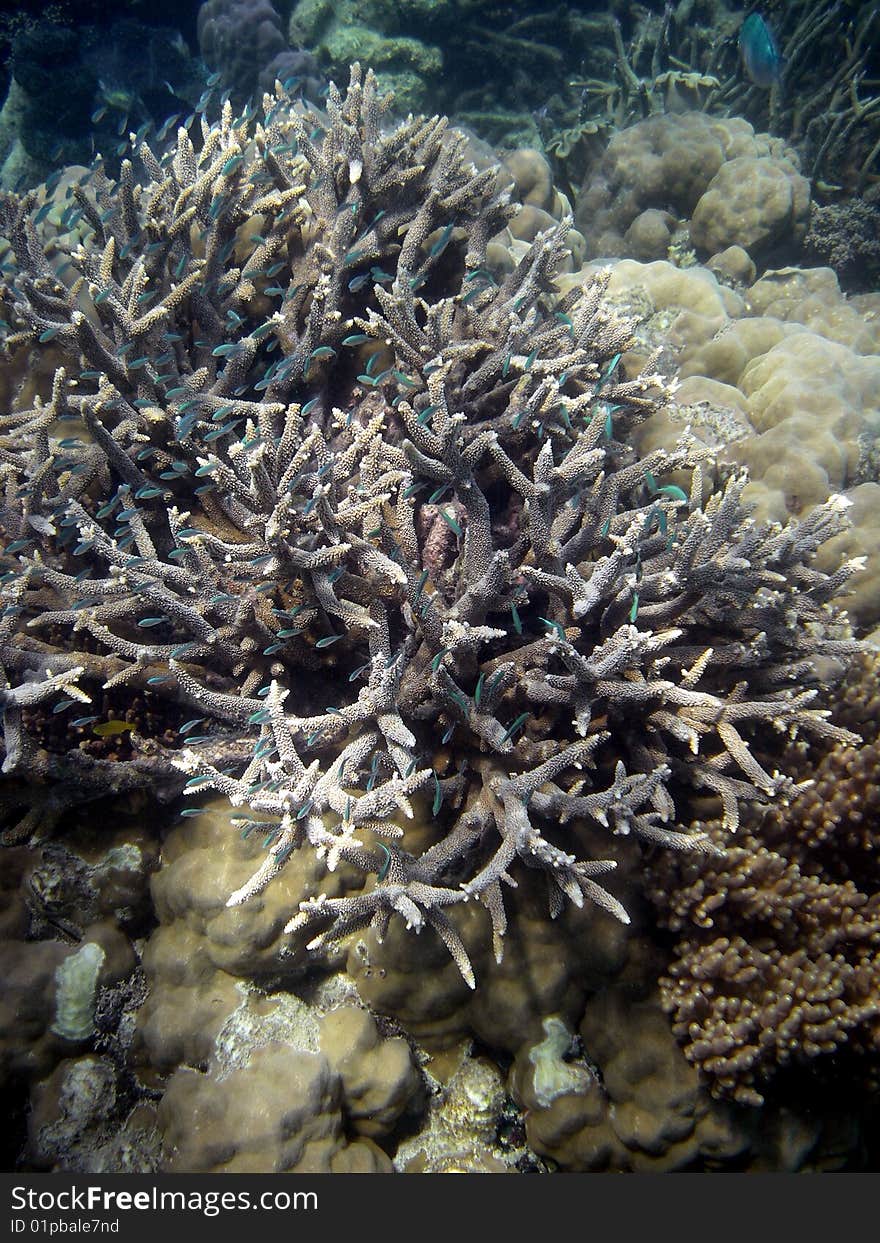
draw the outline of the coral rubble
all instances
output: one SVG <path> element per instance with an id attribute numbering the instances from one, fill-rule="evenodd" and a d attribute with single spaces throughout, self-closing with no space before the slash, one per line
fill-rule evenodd
<path id="1" fill-rule="evenodd" d="M 785 527 L 754 522 L 741 501 L 746 477 L 733 470 L 706 499 L 705 449 L 694 440 L 638 455 L 632 433 L 669 392 L 652 371 L 626 376 L 620 366 L 632 327 L 608 307 L 602 270 L 560 295 L 553 279 L 567 255 L 569 219 L 538 234 L 505 268 L 492 245 L 513 211 L 492 167 L 479 172 L 463 155 L 464 138 L 436 116 L 387 125 L 373 75 L 354 66 L 347 94 L 330 86 L 325 114 L 292 102 L 281 88 L 236 116 L 230 102 L 194 141 L 184 127 L 166 154 L 143 143 L 113 184 L 98 162 L 70 188 L 77 241 L 51 236 L 36 192 L 0 198 L 0 233 L 9 241 L 0 304 L 9 363 L 51 358 L 52 388 L 0 416 L 4 530 L 2 644 L 5 774 L 40 780 L 35 798 L 56 808 L 107 791 L 163 782 L 166 795 L 217 790 L 242 810 L 231 828 L 266 836 L 259 866 L 227 899 L 235 907 L 260 892 L 304 846 L 332 872 L 343 862 L 365 877 L 361 891 L 306 897 L 285 924 L 322 946 L 369 924 L 381 935 L 396 913 L 410 929 L 434 928 L 472 988 L 472 964 L 447 910 L 468 902 L 488 910 L 498 958 L 506 925 L 503 887 L 516 885 L 516 862 L 545 874 L 551 915 L 586 898 L 625 922 L 623 906 L 597 881 L 614 863 L 575 857 L 568 826 L 579 820 L 676 850 L 717 851 L 709 836 L 687 831 L 694 792 L 720 798 L 727 828 L 736 827 L 739 802 L 784 796 L 792 784 L 775 768 L 774 736 L 804 732 L 837 742 L 855 741 L 815 705 L 809 667 L 819 653 L 845 657 L 855 646 L 832 605 L 857 563 L 824 573 L 812 565 L 817 548 L 846 525 L 838 497 Z M 121 688 L 164 723 L 150 738 L 139 721 L 95 721 L 94 699 Z M 433 839 L 419 851 L 408 828 L 420 799 L 431 808 Z"/>

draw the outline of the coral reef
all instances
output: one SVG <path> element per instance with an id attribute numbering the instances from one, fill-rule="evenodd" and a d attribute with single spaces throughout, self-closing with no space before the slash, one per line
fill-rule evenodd
<path id="1" fill-rule="evenodd" d="M 35 801 L 58 805 L 164 781 L 167 794 L 218 790 L 237 808 L 236 827 L 266 835 L 262 861 L 226 901 L 233 908 L 258 895 L 306 845 L 332 874 L 343 862 L 366 879 L 360 892 L 304 897 L 284 927 L 323 947 L 368 924 L 381 936 L 395 914 L 413 931 L 431 926 L 472 988 L 473 966 L 447 911 L 465 903 L 489 913 L 497 958 L 507 923 L 503 895 L 518 860 L 547 878 L 550 915 L 589 899 L 624 922 L 621 903 L 595 880 L 614 865 L 570 853 L 574 820 L 678 850 L 716 851 L 706 834 L 681 832 L 695 790 L 719 796 L 731 829 L 741 800 L 774 799 L 791 789 L 767 743 L 775 731 L 853 742 L 815 703 L 809 664 L 822 654 L 846 657 L 855 647 L 831 603 L 858 566 L 849 562 L 827 574 L 811 566 L 818 546 L 845 527 L 844 505 L 835 498 L 787 526 L 755 524 L 741 503 L 745 477 L 733 471 L 704 499 L 704 450 L 695 440 L 638 455 L 633 433 L 668 392 L 657 374 L 621 372 L 632 328 L 606 305 L 607 272 L 592 273 L 560 297 L 552 281 L 566 253 L 567 221 L 539 234 L 507 272 L 492 268 L 488 248 L 513 213 L 491 167 L 479 173 L 462 155 L 464 139 L 436 117 L 386 127 L 374 77 L 354 67 L 346 95 L 330 87 L 326 116 L 294 106 L 279 88 L 255 123 L 226 104 L 196 150 L 185 128 L 163 158 L 141 142 L 142 180 L 126 160 L 116 185 L 96 166 L 71 191 L 86 224 L 82 242 L 43 244 L 36 194 L 0 200 L 0 225 L 13 257 L 1 295 L 9 358 L 48 351 L 57 363 L 51 389 L 0 420 L 5 532 L 2 632 L 5 774 L 39 779 Z M 92 734 L 91 697 L 104 688 L 140 693 L 167 726 L 152 739 L 114 719 L 94 725 L 105 751 L 77 747 Z M 406 833 L 416 796 L 431 799 L 434 841 L 416 848 Z"/>
<path id="2" fill-rule="evenodd" d="M 300 0 L 291 13 L 289 28 L 290 41 L 314 49 L 320 61 L 334 74 L 343 75 L 354 58 L 369 64 L 377 74 L 381 87 L 394 92 L 401 110 L 443 109 L 458 123 L 473 128 L 482 138 L 504 146 L 534 145 L 538 134 L 532 111 L 547 106 L 547 80 L 564 93 L 566 71 L 574 68 L 572 49 L 578 47 L 587 22 L 577 9 L 566 5 L 524 13 L 522 4 L 480 0 L 410 0 L 392 5 L 382 0 Z"/>
<path id="3" fill-rule="evenodd" d="M 436 1086 L 427 1123 L 416 1136 L 404 1139 L 395 1156 L 395 1171 L 405 1173 L 509 1173 L 521 1167 L 521 1162 L 531 1169 L 535 1168 L 521 1143 L 500 1142 L 510 1112 L 510 1104 L 499 1068 L 487 1058 L 472 1056 L 469 1050 L 462 1052 L 446 1082 Z M 510 1135 L 513 1142 L 520 1137 Z"/>
<path id="4" fill-rule="evenodd" d="M 366 1137 L 347 1142 L 343 1132 L 341 1080 L 322 1055 L 277 1044 L 253 1049 L 247 1066 L 234 1069 L 224 1077 L 183 1068 L 174 1073 L 157 1110 L 168 1156 L 162 1167 L 164 1172 L 221 1172 L 378 1173 L 392 1170 L 388 1157 Z"/>
<path id="5" fill-rule="evenodd" d="M 778 138 L 755 132 L 744 118 L 718 118 L 697 112 L 655 115 L 616 132 L 577 196 L 576 217 L 592 255 L 604 257 L 618 255 L 649 259 L 668 258 L 677 225 L 689 226 L 691 240 L 702 255 L 712 255 L 736 243 L 765 263 L 772 254 L 794 249 L 806 233 L 810 204 L 810 185 L 800 174 L 797 154 Z M 658 214 L 662 214 L 664 227 L 658 228 Z"/>
<path id="6" fill-rule="evenodd" d="M 383 1039 L 372 1016 L 358 1005 L 336 1006 L 321 1022 L 320 1048 L 341 1078 L 350 1123 L 359 1134 L 379 1139 L 391 1133 L 406 1110 L 413 1110 L 422 1091 L 422 1079 L 415 1066 L 409 1044 L 400 1036 Z"/>
<path id="7" fill-rule="evenodd" d="M 850 292 L 868 292 L 880 283 L 880 189 L 874 185 L 863 197 L 851 197 L 828 205 L 812 204 L 808 230 L 804 240 L 804 255 L 810 262 L 831 267 L 837 275 L 842 288 Z"/>
<path id="8" fill-rule="evenodd" d="M 209 68 L 219 74 L 224 87 L 239 104 L 272 90 L 275 80 L 283 82 L 289 92 L 299 92 L 310 98 L 317 98 L 325 85 L 313 57 L 307 52 L 289 46 L 283 32 L 281 18 L 269 0 L 207 0 L 199 8 L 197 26 L 199 50 Z"/>
<path id="9" fill-rule="evenodd" d="M 314 857 L 303 852 L 293 859 L 277 882 L 252 902 L 230 909 L 227 896 L 245 882 L 263 857 L 260 837 L 253 835 L 243 840 L 238 833 L 230 832 L 227 809 L 220 800 L 197 819 L 183 821 L 164 839 L 162 868 L 152 880 L 152 894 L 159 927 L 153 931 L 143 953 L 143 965 L 150 992 L 139 1012 L 135 1042 L 144 1059 L 163 1072 L 180 1064 L 201 1065 L 212 1055 L 219 1033 L 242 1001 L 238 984 L 242 979 L 277 988 L 293 988 L 302 978 L 309 956 L 293 953 L 290 938 L 281 934 L 292 906 L 332 884 L 332 896 L 343 894 L 357 882 L 352 874 L 347 887 L 341 868 L 330 878 L 322 875 Z M 334 958 L 325 956 L 324 966 L 335 966 Z"/>
<path id="10" fill-rule="evenodd" d="M 642 264 L 628 259 L 612 263 L 607 296 L 618 311 L 636 318 L 635 343 L 624 355 L 624 365 L 635 370 L 650 358 L 664 374 L 682 377 L 673 399 L 635 430 L 635 443 L 642 452 L 675 445 L 684 432 L 699 437 L 720 461 L 745 463 L 751 476 L 744 495 L 758 518 L 785 521 L 790 514 L 802 515 L 838 491 L 850 502 L 851 526 L 820 549 L 818 564 L 827 571 L 842 558 L 864 558 L 845 605 L 854 623 L 865 632 L 880 623 L 876 551 L 880 537 L 880 493 L 877 482 L 880 374 L 877 294 L 844 296 L 831 269 L 782 268 L 755 279 L 754 266 L 741 247 L 729 247 L 704 265 L 679 266 L 665 259 Z M 558 278 L 562 290 L 584 278 L 579 274 Z"/>
<path id="11" fill-rule="evenodd" d="M 735 1170 L 765 1171 L 832 1170 L 844 1168 L 860 1142 L 860 1110 L 851 1093 L 824 1102 L 819 1110 L 797 1097 L 767 1102 L 760 1111 L 715 1098 L 677 1044 L 655 993 L 652 975 L 629 979 L 600 992 L 588 1002 L 579 1027 L 573 1031 L 551 1015 L 545 1022 L 546 1034 L 538 1044 L 524 1044 L 510 1072 L 514 1094 L 525 1109 L 525 1132 L 532 1150 L 552 1168 L 574 1171 L 649 1172 Z"/>
<path id="12" fill-rule="evenodd" d="M 740 19 L 717 0 L 681 0 L 666 5 L 660 14 L 640 5 L 624 12 L 589 15 L 589 55 L 582 64 L 581 75 L 568 85 L 581 91 L 581 111 L 588 120 L 603 119 L 620 129 L 640 118 L 664 112 L 690 112 L 710 107 L 721 84 L 718 76 L 729 62 L 730 52 Z"/>
<path id="13" fill-rule="evenodd" d="M 138 130 L 138 142 L 150 125 L 160 126 L 173 108 L 195 104 L 204 88 L 201 74 L 178 30 L 152 25 L 128 17 L 114 18 L 112 12 L 98 25 L 63 26 L 49 18 L 24 24 L 13 39 L 9 90 L 0 114 L 0 184 L 8 188 L 34 185 L 48 176 L 53 168 L 79 161 L 84 163 L 101 150 L 109 168 L 118 169 L 119 149 L 128 147 L 128 132 Z"/>
<path id="14" fill-rule="evenodd" d="M 876 75 L 877 8 L 871 6 L 825 0 L 805 0 L 797 5 L 774 0 L 760 7 L 779 46 L 781 73 L 773 84 L 754 82 L 742 65 L 738 38 L 744 14 L 717 0 L 678 0 L 657 13 L 646 7 L 633 6 L 631 13 L 592 15 L 590 55 L 569 87 L 581 90 L 580 124 L 602 121 L 621 129 L 644 117 L 664 113 L 705 111 L 716 116 L 738 117 L 785 139 L 801 153 L 804 169 L 824 190 L 860 193 L 876 175 L 880 148 L 880 100 L 867 92 Z"/>
<path id="15" fill-rule="evenodd" d="M 802 151 L 805 171 L 816 181 L 833 174 L 851 191 L 859 192 L 876 173 L 880 144 L 880 99 L 865 92 L 877 72 L 876 49 L 880 15 L 876 7 L 849 3 L 840 5 L 831 0 L 806 0 L 794 6 L 774 0 L 762 10 L 773 28 L 782 60 L 782 83 L 769 91 L 750 81 L 746 75 L 733 73 L 723 84 L 717 99 L 729 113 L 739 114 L 785 137 Z"/>
<path id="16" fill-rule="evenodd" d="M 535 1152 L 570 1170 L 628 1170 L 657 1172 L 732 1161 L 749 1147 L 749 1137 L 730 1111 L 715 1106 L 671 1038 L 663 1012 L 648 999 L 631 999 L 624 988 L 604 992 L 589 1004 L 578 1036 L 555 1016 L 545 1020 L 543 1041 L 523 1047 L 512 1069 L 513 1089 L 526 1108 L 526 1134 Z"/>
<path id="17" fill-rule="evenodd" d="M 762 1104 L 768 1082 L 785 1066 L 822 1063 L 830 1076 L 861 1053 L 877 1051 L 880 1011 L 878 995 L 878 947 L 880 943 L 880 878 L 876 855 L 876 829 L 880 798 L 876 782 L 878 756 L 876 704 L 877 656 L 864 658 L 841 690 L 841 713 L 870 739 L 859 749 L 838 745 L 809 770 L 810 776 L 789 800 L 747 820 L 746 832 L 718 858 L 675 866 L 659 858 L 652 867 L 653 896 L 663 924 L 679 936 L 670 968 L 661 981 L 662 998 L 687 1059 L 705 1074 L 714 1094 L 752 1105 Z M 863 1074 L 874 1083 L 869 1063 Z M 719 841 L 715 825 L 706 828 Z"/>
<path id="18" fill-rule="evenodd" d="M 59 1171 L 86 1171 L 92 1173 L 152 1173 L 159 1169 L 162 1157 L 161 1138 L 157 1127 L 154 1107 L 148 1103 L 133 1104 L 122 1084 L 119 1069 L 110 1058 L 88 1054 L 77 1058 L 65 1058 L 50 1075 L 33 1086 L 28 1114 L 26 1158 L 29 1169 Z"/>
<path id="19" fill-rule="evenodd" d="M 738 244 L 757 260 L 778 248 L 781 242 L 797 246 L 806 232 L 810 203 L 810 184 L 798 171 L 797 165 L 783 158 L 740 157 L 726 161 L 712 179 L 695 207 L 690 226 L 690 236 L 699 254 L 712 255 Z"/>
<path id="20" fill-rule="evenodd" d="M 0 957 L 5 981 L 0 1012 L 0 1083 L 8 1099 L 13 1100 L 20 1085 L 45 1077 L 65 1058 L 83 1049 L 90 1041 L 96 1026 L 96 1011 L 111 990 L 130 975 L 134 967 L 134 955 L 128 940 L 110 920 L 99 920 L 86 926 L 74 939 L 75 930 L 66 927 L 67 937 L 51 939 L 35 939 L 38 922 L 33 920 L 29 899 L 30 881 L 39 857 L 27 847 L 4 851 L 4 884 Z"/>
<path id="21" fill-rule="evenodd" d="M 329 2 L 325 0 L 303 0 L 292 11 L 288 31 L 291 40 L 314 49 L 319 60 L 333 74 L 344 74 L 352 60 L 364 61 L 376 72 L 382 89 L 393 92 L 402 112 L 425 110 L 442 77 L 444 57 L 432 36 L 444 39 L 444 6 L 420 0 L 402 5 L 389 5 L 379 0 Z"/>

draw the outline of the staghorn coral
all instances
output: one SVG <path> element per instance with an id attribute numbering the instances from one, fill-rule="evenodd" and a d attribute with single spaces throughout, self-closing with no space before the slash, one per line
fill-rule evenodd
<path id="1" fill-rule="evenodd" d="M 78 244 L 43 243 L 34 193 L 0 200 L 0 224 L 15 260 L 2 294 L 8 354 L 49 349 L 58 360 L 51 392 L 0 419 L 6 608 L 1 623 L 6 774 L 64 778 L 61 803 L 160 778 L 193 794 L 214 788 L 248 811 L 236 825 L 267 834 L 264 860 L 227 901 L 236 906 L 262 890 L 305 845 L 332 871 L 342 861 L 369 877 L 361 893 L 303 899 L 285 930 L 312 929 L 312 948 L 369 924 L 381 935 L 395 913 L 413 930 L 432 926 L 473 988 L 471 962 L 445 908 L 471 901 L 488 909 L 499 958 L 506 921 L 502 892 L 517 861 L 546 874 L 551 914 L 587 898 L 625 922 L 622 905 L 594 880 L 614 866 L 567 851 L 565 826 L 577 818 L 675 849 L 715 850 L 705 835 L 680 831 L 694 789 L 719 796 L 730 828 L 741 800 L 775 798 L 790 782 L 754 756 L 749 740 L 772 730 L 852 741 L 804 687 L 812 657 L 854 649 L 830 604 L 856 567 L 821 573 L 810 566 L 817 547 L 846 524 L 838 498 L 788 527 L 754 524 L 741 504 L 745 477 L 735 473 L 703 503 L 702 452 L 695 443 L 637 456 L 631 433 L 667 392 L 658 376 L 620 373 L 631 328 L 604 305 L 605 272 L 558 296 L 553 277 L 566 255 L 568 220 L 538 235 L 507 274 L 492 272 L 487 249 L 512 212 L 491 168 L 480 173 L 462 157 L 464 139 L 439 119 L 412 118 L 386 129 L 374 78 L 354 66 L 346 95 L 330 87 L 326 117 L 268 95 L 256 123 L 227 105 L 196 147 L 185 129 L 164 157 L 140 144 L 141 180 L 127 160 L 115 185 L 98 166 L 71 189 L 87 229 Z M 130 759 L 87 755 L 73 746 L 93 719 L 72 714 L 102 687 L 140 693 L 178 727 L 179 748 L 135 736 Z M 433 799 L 434 844 L 415 854 L 405 827 L 418 791 Z M 455 539 L 439 541 L 432 505 Z M 663 477 L 692 478 L 690 495 Z"/>
<path id="2" fill-rule="evenodd" d="M 843 188 L 819 179 L 832 177 L 857 194 L 876 176 L 880 141 L 880 97 L 867 91 L 875 84 L 877 34 L 880 15 L 876 6 L 855 3 L 851 0 L 800 0 L 793 4 L 772 0 L 764 11 L 773 28 L 782 58 L 782 85 L 768 91 L 756 85 L 732 66 L 732 48 L 727 52 L 730 75 L 723 83 L 717 97 L 729 113 L 741 113 L 760 126 L 787 137 L 802 153 L 804 170 L 821 188 L 834 192 Z"/>
<path id="3" fill-rule="evenodd" d="M 712 103 L 714 93 L 721 85 L 717 76 L 736 29 L 736 20 L 715 0 L 681 0 L 676 4 L 668 3 L 660 14 L 643 7 L 633 8 L 627 30 L 613 13 L 594 15 L 585 19 L 590 28 L 590 56 L 581 66 L 582 76 L 568 85 L 581 91 L 582 109 L 589 108 L 589 119 L 598 119 L 600 113 L 619 128 L 653 113 L 704 110 Z"/>

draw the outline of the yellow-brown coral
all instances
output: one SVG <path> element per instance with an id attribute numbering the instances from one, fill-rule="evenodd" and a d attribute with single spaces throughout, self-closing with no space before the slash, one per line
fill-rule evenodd
<path id="1" fill-rule="evenodd" d="M 838 1051 L 845 1043 L 850 1049 L 876 1052 L 880 1044 L 880 892 L 876 850 L 880 791 L 876 785 L 880 748 L 876 738 L 857 748 L 840 745 L 827 753 L 788 804 L 773 806 L 722 858 L 658 859 L 652 869 L 652 894 L 663 924 L 680 935 L 668 973 L 661 981 L 662 998 L 687 1057 L 711 1078 L 713 1093 L 751 1104 L 761 1104 L 764 1085 L 778 1068 Z M 876 732 L 877 658 L 865 657 L 839 692 L 839 717 L 855 727 Z M 718 825 L 708 825 L 711 836 L 720 841 Z"/>

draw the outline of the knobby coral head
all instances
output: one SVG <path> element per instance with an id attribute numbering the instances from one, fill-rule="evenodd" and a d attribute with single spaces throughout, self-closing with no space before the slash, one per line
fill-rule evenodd
<path id="1" fill-rule="evenodd" d="M 625 910 L 595 879 L 614 865 L 575 857 L 570 822 L 584 820 L 676 849 L 712 849 L 704 837 L 684 831 L 691 791 L 719 796 L 732 829 L 740 800 L 777 796 L 788 783 L 755 756 L 777 732 L 842 737 L 802 684 L 810 658 L 853 650 L 830 604 L 854 566 L 829 576 L 810 567 L 815 549 L 845 521 L 837 500 L 784 529 L 753 524 L 740 501 L 745 479 L 735 474 L 703 503 L 704 473 L 696 445 L 638 457 L 630 433 L 667 395 L 659 376 L 621 374 L 631 327 L 608 309 L 602 272 L 560 298 L 553 278 L 566 247 L 567 221 L 545 233 L 514 263 L 494 241 L 512 212 L 493 167 L 479 172 L 465 157 L 465 139 L 439 117 L 389 124 L 372 75 L 354 66 L 346 95 L 331 86 L 325 114 L 266 95 L 260 119 L 225 108 L 195 144 L 185 128 L 163 156 L 144 143 L 114 185 L 97 164 L 73 184 L 59 235 L 35 193 L 2 198 L 0 227 L 10 246 L 2 297 L 7 367 L 49 368 L 52 391 L 16 402 L 0 419 L 5 531 L 2 642 L 5 773 L 32 781 L 20 833 L 52 808 L 136 785 L 223 793 L 237 809 L 236 825 L 268 833 L 263 866 L 228 902 L 246 902 L 303 847 L 371 876 L 360 893 L 304 901 L 287 928 L 314 927 L 313 947 L 370 923 L 381 934 L 392 915 L 437 930 L 470 985 L 473 970 L 446 908 L 474 900 L 488 908 L 499 957 L 506 922 L 502 892 L 521 863 L 546 873 L 551 914 L 586 897 L 625 922 Z M 127 759 L 76 745 L 94 718 L 76 713 L 120 687 L 178 732 L 135 737 Z M 432 807 L 436 839 L 419 855 L 406 832 L 416 796 Z"/>

